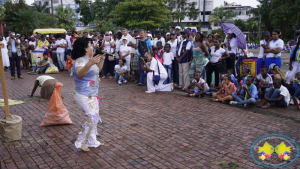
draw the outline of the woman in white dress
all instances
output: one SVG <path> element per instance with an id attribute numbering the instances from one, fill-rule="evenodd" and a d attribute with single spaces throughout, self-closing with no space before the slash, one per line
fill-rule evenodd
<path id="1" fill-rule="evenodd" d="M 5 39 L 4 39 L 2 35 L 0 35 L 0 40 L 4 45 L 4 46 L 1 50 L 3 62 L 4 69 L 7 70 L 10 65 L 9 57 L 8 54 L 7 43 Z"/>

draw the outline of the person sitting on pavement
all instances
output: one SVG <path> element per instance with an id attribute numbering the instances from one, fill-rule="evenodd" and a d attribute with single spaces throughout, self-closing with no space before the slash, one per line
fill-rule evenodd
<path id="1" fill-rule="evenodd" d="M 299 99 L 300 97 L 300 72 L 297 72 L 294 78 L 295 79 L 291 79 L 293 80 L 289 82 L 289 84 L 287 88 L 289 91 L 289 92 L 291 95 L 295 105 L 297 106 L 300 111 Z"/>
<path id="2" fill-rule="evenodd" d="M 234 84 L 234 83 L 231 82 L 231 78 L 230 75 L 224 75 L 223 78 L 222 85 L 219 91 L 218 92 L 214 92 L 212 95 L 212 101 L 219 102 L 229 101 L 233 101 L 233 96 L 232 98 L 231 94 L 236 92 L 237 89 L 236 88 Z"/>
<path id="3" fill-rule="evenodd" d="M 273 81 L 272 77 L 268 74 L 268 70 L 269 71 L 267 66 L 262 66 L 260 70 L 260 74 L 258 74 L 254 81 L 254 83 L 256 86 L 258 90 L 259 95 L 259 99 L 263 99 L 262 98 L 265 94 L 265 93 L 268 88 L 272 87 L 273 83 Z"/>
<path id="4" fill-rule="evenodd" d="M 256 101 L 258 98 L 258 92 L 256 86 L 253 84 L 254 78 L 253 76 L 248 76 L 246 81 L 246 85 L 242 87 L 242 89 L 241 91 L 237 91 L 237 93 L 232 93 L 232 96 L 235 101 L 231 101 L 230 104 L 233 105 L 242 105 L 247 108 L 251 106 L 256 105 Z"/>
<path id="5" fill-rule="evenodd" d="M 36 74 L 36 73 L 40 74 L 44 72 L 50 65 L 51 64 L 53 64 L 53 62 L 51 58 L 48 58 L 48 54 L 46 53 L 44 53 L 43 56 L 43 60 L 41 60 L 41 61 L 37 63 L 37 65 L 33 67 L 33 71 L 29 74 Z"/>
<path id="6" fill-rule="evenodd" d="M 44 75 L 37 77 L 35 81 L 34 86 L 30 95 L 27 95 L 32 98 L 38 86 L 41 87 L 40 94 L 41 100 L 46 99 L 50 99 L 52 95 L 55 88 L 56 81 L 57 82 L 58 82 L 55 78 L 47 75 Z"/>
<path id="7" fill-rule="evenodd" d="M 205 81 L 205 80 L 201 78 L 201 72 L 195 72 L 194 79 L 193 79 L 191 84 L 186 88 L 183 90 L 186 92 L 186 96 L 189 97 L 203 97 L 204 93 L 205 95 L 208 90 L 209 90 L 209 86 L 208 85 Z"/>
<path id="8" fill-rule="evenodd" d="M 127 83 L 126 76 L 128 72 L 128 69 L 126 65 L 123 64 L 127 62 L 126 61 L 125 59 L 119 59 L 119 64 L 117 65 L 115 65 L 115 80 L 118 81 L 119 86 L 120 85 L 123 83 L 121 82 L 126 83 Z"/>
<path id="9" fill-rule="evenodd" d="M 260 107 L 263 109 L 267 109 L 271 107 L 271 105 L 275 105 L 279 107 L 286 107 L 289 105 L 290 99 L 290 94 L 288 90 L 285 86 L 282 85 L 282 80 L 280 79 L 275 79 L 273 85 L 274 87 L 269 89 L 266 94 L 265 97 L 265 104 L 262 106 Z"/>

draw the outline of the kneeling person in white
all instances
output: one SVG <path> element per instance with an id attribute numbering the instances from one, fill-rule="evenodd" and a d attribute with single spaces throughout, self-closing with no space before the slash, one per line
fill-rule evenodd
<path id="1" fill-rule="evenodd" d="M 148 70 L 147 79 L 147 89 L 146 93 L 152 93 L 156 91 L 168 91 L 170 92 L 172 90 L 171 87 L 173 85 L 169 84 L 163 84 L 164 82 L 168 77 L 168 75 L 164 67 L 164 66 L 148 53 L 145 53 L 146 60 L 149 62 L 146 65 L 145 61 L 142 61 L 142 67 L 141 67 L 143 71 Z M 153 80 L 155 75 L 160 75 L 160 79 L 158 85 L 155 85 Z M 150 63 L 150 67 L 149 65 Z"/>

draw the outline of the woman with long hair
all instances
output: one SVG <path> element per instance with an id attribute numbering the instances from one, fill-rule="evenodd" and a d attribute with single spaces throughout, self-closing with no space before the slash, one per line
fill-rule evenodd
<path id="1" fill-rule="evenodd" d="M 297 72 L 300 72 L 300 30 L 299 30 L 295 33 L 298 35 L 297 40 L 297 44 L 295 46 L 294 45 L 290 54 L 290 65 L 289 70 L 290 70 L 287 75 L 286 78 L 288 84 L 290 81 L 294 76 Z"/>
<path id="2" fill-rule="evenodd" d="M 73 74 L 73 78 L 75 82 L 75 92 L 74 96 L 75 100 L 79 106 L 83 109 L 86 115 L 86 120 L 84 124 L 81 132 L 79 132 L 78 137 L 75 143 L 76 148 L 80 148 L 84 151 L 89 151 L 89 147 L 97 147 L 104 144 L 102 144 L 97 140 L 96 135 L 98 135 L 97 128 L 98 122 L 102 120 L 99 115 L 99 105 L 98 96 L 99 82 L 100 80 L 98 75 L 103 66 L 105 55 L 98 55 L 93 58 L 93 47 L 91 39 L 85 38 L 78 38 L 74 43 L 71 57 L 75 60 L 72 70 Z"/>
<path id="3" fill-rule="evenodd" d="M 281 31 L 278 29 L 274 29 L 272 32 L 272 36 L 269 40 L 266 46 L 264 46 L 264 53 L 267 53 L 264 66 L 268 66 L 273 63 L 277 65 L 280 69 L 281 65 L 281 52 L 284 46 L 284 44 L 283 40 L 280 39 L 281 35 Z"/>
<path id="4" fill-rule="evenodd" d="M 209 60 L 205 57 L 209 55 L 209 53 L 204 43 L 203 42 L 204 35 L 199 32 L 196 33 L 194 48 L 193 46 L 193 52 L 191 64 L 189 73 L 190 77 L 190 81 L 191 83 L 194 78 L 195 71 L 196 72 L 203 72 L 204 68 L 208 61 Z M 205 77 L 201 77 L 204 79 L 205 79 Z"/>

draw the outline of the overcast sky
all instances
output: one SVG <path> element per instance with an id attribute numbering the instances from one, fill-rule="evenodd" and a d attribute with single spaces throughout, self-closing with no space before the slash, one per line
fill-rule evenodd
<path id="1" fill-rule="evenodd" d="M 258 4 L 257 0 L 225 0 L 230 3 L 234 2 L 238 4 L 249 6 L 256 7 L 259 3 Z M 224 0 L 214 0 L 214 8 L 220 6 L 224 4 Z M 31 5 L 34 1 L 35 0 L 26 0 L 27 4 Z"/>

